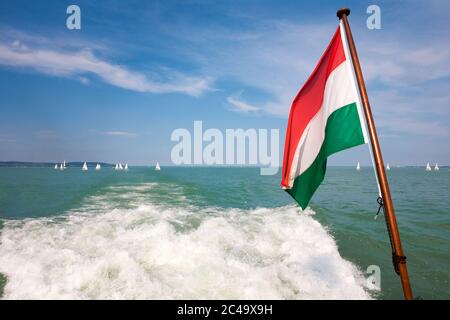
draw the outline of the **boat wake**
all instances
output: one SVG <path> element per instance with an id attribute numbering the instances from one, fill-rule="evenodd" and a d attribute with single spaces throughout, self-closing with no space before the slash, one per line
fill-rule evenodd
<path id="1" fill-rule="evenodd" d="M 365 279 L 356 266 L 341 257 L 335 242 L 326 229 L 313 218 L 311 209 L 301 212 L 294 206 L 245 210 L 208 207 L 158 205 L 144 197 L 157 184 L 142 184 L 111 188 L 102 195 L 89 197 L 83 207 L 59 217 L 5 221 L 1 234 L 0 257 L 0 272 L 8 276 L 3 298 L 10 299 L 371 299 Z M 115 206 L 110 198 L 119 191 L 130 206 Z"/>

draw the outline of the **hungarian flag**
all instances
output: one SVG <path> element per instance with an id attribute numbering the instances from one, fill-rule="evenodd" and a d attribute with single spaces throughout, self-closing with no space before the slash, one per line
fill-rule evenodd
<path id="1" fill-rule="evenodd" d="M 290 112 L 286 135 L 281 186 L 305 209 L 314 193 L 323 180 L 326 173 L 327 157 L 339 151 L 362 144 L 367 143 L 367 133 L 364 125 L 360 99 L 357 88 L 355 75 L 342 21 L 330 43 L 313 72 L 293 101 Z"/>

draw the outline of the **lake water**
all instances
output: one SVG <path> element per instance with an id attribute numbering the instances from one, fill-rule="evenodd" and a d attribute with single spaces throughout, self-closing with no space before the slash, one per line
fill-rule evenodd
<path id="1" fill-rule="evenodd" d="M 128 172 L 109 169 L 83 171 L 70 167 L 63 172 L 49 168 L 0 168 L 0 290 L 3 298 L 12 299 L 32 298 L 117 299 L 123 298 L 184 299 L 372 299 L 402 299 L 400 282 L 392 267 L 389 241 L 382 215 L 375 221 L 377 191 L 372 168 L 363 168 L 358 173 L 354 168 L 329 167 L 325 181 L 314 196 L 309 208 L 302 212 L 279 186 L 280 176 L 260 176 L 258 168 L 209 168 L 163 167 L 159 173 L 148 167 L 131 167 Z M 438 172 L 425 172 L 424 168 L 392 168 L 388 175 L 414 293 L 425 299 L 450 299 L 450 171 L 444 167 Z M 379 266 L 381 273 L 380 290 L 367 281 L 366 270 L 371 265 Z"/>

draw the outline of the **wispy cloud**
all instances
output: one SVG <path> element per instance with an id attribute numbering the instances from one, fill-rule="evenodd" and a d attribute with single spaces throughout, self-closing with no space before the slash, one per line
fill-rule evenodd
<path id="1" fill-rule="evenodd" d="M 40 130 L 35 132 L 34 134 L 35 138 L 39 139 L 40 140 L 54 140 L 59 138 L 59 134 L 55 131 L 51 130 L 46 130 L 46 129 L 44 130 Z"/>
<path id="2" fill-rule="evenodd" d="M 260 108 L 242 101 L 232 96 L 228 96 L 230 97 L 227 97 L 227 100 L 230 105 L 232 110 L 238 112 L 242 113 L 246 113 L 255 112 L 260 110 Z"/>
<path id="3" fill-rule="evenodd" d="M 125 137 L 129 137 L 131 138 L 136 137 L 139 135 L 137 134 L 132 132 L 120 131 L 94 131 L 102 135 L 112 136 Z"/>
<path id="4" fill-rule="evenodd" d="M 199 96 L 207 91 L 211 90 L 212 79 L 209 77 L 202 77 L 186 75 L 172 70 L 164 69 L 158 76 L 166 81 L 157 81 L 142 73 L 130 69 L 125 66 L 112 63 L 100 58 L 91 49 L 81 49 L 66 51 L 56 48 L 52 48 L 32 47 L 17 39 L 9 43 L 0 43 L 0 65 L 23 68 L 29 68 L 42 73 L 54 76 L 68 77 L 76 79 L 85 84 L 89 82 L 88 75 L 92 75 L 96 76 L 106 83 L 121 88 L 138 92 L 159 93 L 179 93 L 194 96 Z"/>
<path id="5" fill-rule="evenodd" d="M 450 58 L 450 47 L 447 42 L 443 43 L 439 42 L 426 45 L 426 48 L 422 48 L 423 43 L 412 45 L 408 43 L 403 43 L 397 38 L 386 37 L 381 41 L 382 45 L 373 46 L 373 40 L 371 42 L 368 38 L 361 42 L 363 67 L 365 72 L 365 76 L 368 81 L 377 80 L 387 85 L 397 87 L 405 87 L 420 84 L 429 81 L 450 76 L 450 65 L 447 63 Z"/>
<path id="6" fill-rule="evenodd" d="M 132 70 L 128 67 L 113 63 L 101 57 L 102 48 L 81 50 L 80 47 L 90 47 L 86 43 L 77 47 L 54 46 L 44 37 L 35 39 L 29 35 L 17 33 L 7 42 L 0 40 L 0 64 L 9 66 L 30 68 L 48 74 L 73 78 L 86 84 L 94 80 L 93 75 L 112 85 L 126 89 L 141 92 L 166 93 L 175 92 L 197 96 L 211 89 L 213 79 L 226 79 L 231 86 L 221 90 L 233 92 L 243 89 L 251 89 L 254 96 L 258 96 L 258 103 L 250 98 L 227 94 L 224 98 L 232 111 L 250 114 L 263 114 L 281 117 L 287 117 L 294 96 L 312 71 L 337 26 L 337 21 L 326 18 L 331 23 L 323 23 L 323 18 L 316 21 L 284 18 L 280 19 L 243 15 L 241 11 L 233 18 L 234 24 L 217 21 L 208 25 L 196 20 L 169 19 L 170 23 L 155 11 L 153 20 L 159 22 L 159 38 L 167 40 L 165 53 L 173 60 L 194 66 L 198 72 L 194 76 L 181 74 L 170 70 L 160 69 L 157 76 Z M 449 84 L 450 70 L 450 46 L 448 40 L 448 23 L 435 29 L 432 24 L 416 26 L 402 19 L 413 19 L 415 12 L 390 21 L 389 29 L 369 31 L 362 25 L 355 24 L 354 32 L 372 106 L 377 117 L 377 125 L 390 130 L 405 133 L 427 131 L 445 135 L 450 127 L 448 120 L 450 98 L 448 86 L 438 90 L 428 83 L 444 81 Z M 417 8 L 425 7 L 435 12 L 428 16 L 436 16 L 436 12 L 446 12 L 437 1 L 433 7 L 416 4 Z"/>
<path id="7" fill-rule="evenodd" d="M 285 21 L 264 19 L 255 23 L 250 30 L 238 30 L 221 26 L 216 30 L 210 27 L 206 30 L 200 26 L 189 26 L 182 28 L 181 32 L 174 30 L 170 35 L 195 45 L 187 45 L 180 49 L 185 54 L 202 66 L 204 73 L 216 78 L 231 78 L 242 85 L 237 90 L 248 88 L 259 90 L 266 96 L 267 101 L 258 103 L 259 113 L 285 117 L 288 113 L 292 100 L 302 83 L 314 66 L 335 29 L 336 25 L 296 23 Z M 257 105 L 248 99 L 245 103 L 250 106 Z M 242 102 L 240 98 L 233 98 Z M 245 38 L 238 36 L 244 34 Z M 189 48 L 194 48 L 189 52 Z"/>
<path id="8" fill-rule="evenodd" d="M 378 124 L 380 128 L 387 128 L 398 133 L 413 134 L 417 136 L 422 136 L 447 137 L 450 135 L 450 131 L 447 126 L 435 120 L 433 121 L 422 121 L 409 117 L 395 117 L 383 116 L 379 118 Z"/>
<path id="9" fill-rule="evenodd" d="M 189 26 L 172 31 L 171 36 L 180 36 L 180 41 L 192 42 L 196 46 L 185 46 L 183 50 L 193 49 L 189 56 L 202 65 L 205 73 L 219 79 L 224 77 L 233 79 L 241 86 L 233 90 L 249 89 L 263 93 L 255 104 L 252 100 L 233 96 L 225 98 L 233 111 L 256 113 L 283 117 L 287 116 L 294 97 L 314 67 L 336 28 L 336 23 L 329 24 L 280 20 L 254 19 L 249 29 L 239 30 L 222 26 L 199 30 L 202 26 Z M 406 134 L 415 133 L 444 136 L 450 133 L 448 119 L 450 100 L 449 87 L 435 82 L 448 84 L 450 76 L 450 44 L 442 39 L 448 38 L 448 32 L 442 28 L 438 30 L 429 30 L 398 27 L 394 25 L 388 34 L 384 31 L 369 31 L 359 28 L 355 33 L 361 61 L 374 112 L 377 114 L 377 124 L 391 131 Z M 245 33 L 246 37 L 232 36 Z M 266 97 L 266 102 L 260 100 L 261 96 Z"/>
<path id="10" fill-rule="evenodd" d="M 16 142 L 16 138 L 12 135 L 8 134 L 0 134 L 0 142 L 7 143 L 9 143 Z"/>

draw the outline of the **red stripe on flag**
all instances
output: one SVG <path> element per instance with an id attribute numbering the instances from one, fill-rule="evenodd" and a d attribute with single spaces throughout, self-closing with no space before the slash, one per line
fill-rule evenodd
<path id="1" fill-rule="evenodd" d="M 295 98 L 292 104 L 289 117 L 285 143 L 281 186 L 285 187 L 289 187 L 289 175 L 291 170 L 293 158 L 298 144 L 303 133 L 308 124 L 321 108 L 326 82 L 331 72 L 346 59 L 341 39 L 340 28 L 338 27 L 327 49 L 323 54 L 313 72 L 308 79 Z"/>

